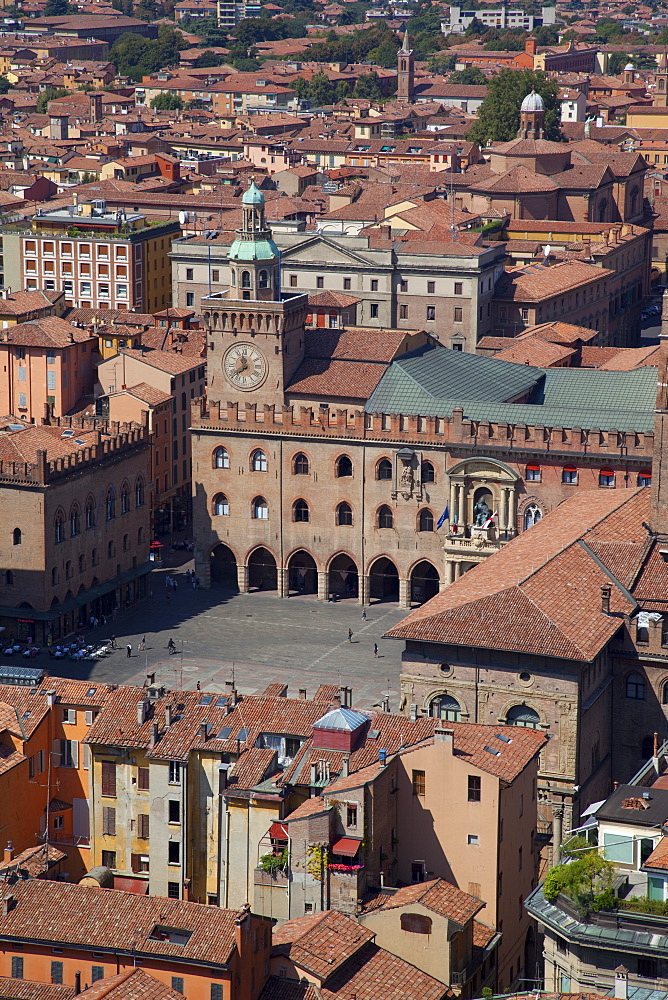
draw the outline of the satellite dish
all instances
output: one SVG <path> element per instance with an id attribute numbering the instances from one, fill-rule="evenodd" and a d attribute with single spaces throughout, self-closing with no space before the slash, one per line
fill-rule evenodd
<path id="1" fill-rule="evenodd" d="M 185 211 L 179 211 L 179 223 L 184 226 L 189 220 L 189 213 Z"/>
<path id="2" fill-rule="evenodd" d="M 544 247 L 543 255 L 546 259 L 550 256 L 551 252 L 551 247 L 549 244 Z"/>

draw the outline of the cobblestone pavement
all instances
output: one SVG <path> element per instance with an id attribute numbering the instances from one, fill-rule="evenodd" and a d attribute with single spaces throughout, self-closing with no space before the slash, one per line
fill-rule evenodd
<path id="1" fill-rule="evenodd" d="M 30 665 L 43 665 L 51 674 L 119 683 L 143 683 L 147 671 L 156 671 L 156 681 L 172 688 L 194 688 L 198 680 L 203 691 L 224 692 L 226 683 L 234 678 L 237 689 L 243 693 L 261 692 L 271 682 L 288 683 L 290 695 L 297 696 L 299 688 L 306 688 L 310 698 L 321 683 L 351 686 L 355 705 L 371 708 L 389 694 L 391 709 L 397 710 L 402 642 L 380 638 L 384 632 L 407 614 L 395 604 L 377 604 L 367 608 L 367 621 L 362 620 L 362 607 L 355 602 L 323 603 L 310 596 L 279 600 L 273 593 L 230 594 L 220 590 L 194 591 L 184 575 L 190 564 L 154 571 L 152 578 L 153 596 L 136 608 L 120 615 L 112 625 L 85 633 L 99 641 L 114 634 L 120 649 L 98 662 L 56 660 L 40 655 Z M 164 581 L 168 572 L 177 579 L 177 592 L 168 594 Z M 178 653 L 168 656 L 167 643 L 173 637 Z M 138 643 L 145 634 L 147 651 L 138 653 Z M 126 643 L 132 643 L 132 658 L 126 657 Z M 374 641 L 378 643 L 378 658 L 373 657 Z M 352 642 L 348 642 L 348 628 L 354 631 Z"/>

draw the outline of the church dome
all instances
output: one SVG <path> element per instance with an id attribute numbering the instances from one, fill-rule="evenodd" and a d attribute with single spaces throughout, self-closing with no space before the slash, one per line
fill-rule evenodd
<path id="1" fill-rule="evenodd" d="M 630 62 L 625 65 L 624 70 L 627 71 L 633 71 L 634 69 L 634 65 Z"/>
<path id="2" fill-rule="evenodd" d="M 263 205 L 265 200 L 262 192 L 257 187 L 254 181 L 252 181 L 250 186 L 246 192 L 242 195 L 242 205 Z"/>
<path id="3" fill-rule="evenodd" d="M 542 97 L 533 90 L 524 99 L 521 105 L 521 112 L 530 112 L 545 111 L 544 104 Z"/>

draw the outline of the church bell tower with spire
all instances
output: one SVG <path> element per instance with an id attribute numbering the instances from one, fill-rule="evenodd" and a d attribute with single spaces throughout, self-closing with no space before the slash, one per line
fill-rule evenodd
<path id="1" fill-rule="evenodd" d="M 413 102 L 414 88 L 414 59 L 413 52 L 410 48 L 409 41 L 408 30 L 406 30 L 401 48 L 398 52 L 397 77 L 397 99 L 409 103 Z"/>
<path id="2" fill-rule="evenodd" d="M 282 293 L 280 279 L 280 252 L 266 223 L 264 195 L 253 180 L 242 198 L 242 227 L 237 232 L 228 254 L 230 284 L 227 289 L 202 297 L 202 308 L 209 342 L 208 399 L 223 405 L 233 402 L 283 406 L 285 390 L 304 357 L 305 349 L 304 327 L 308 311 L 308 295 Z"/>

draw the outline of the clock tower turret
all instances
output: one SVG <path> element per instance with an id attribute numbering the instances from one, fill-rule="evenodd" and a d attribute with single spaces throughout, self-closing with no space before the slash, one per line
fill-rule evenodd
<path id="1" fill-rule="evenodd" d="M 308 310 L 308 295 L 283 294 L 280 285 L 280 252 L 266 223 L 264 195 L 253 180 L 242 198 L 243 221 L 229 250 L 230 287 L 202 298 L 202 308 L 208 330 L 209 348 L 209 375 L 208 398 L 215 402 L 241 401 L 239 397 L 242 393 L 245 401 L 261 404 L 283 405 L 285 389 L 304 357 L 304 327 Z"/>

